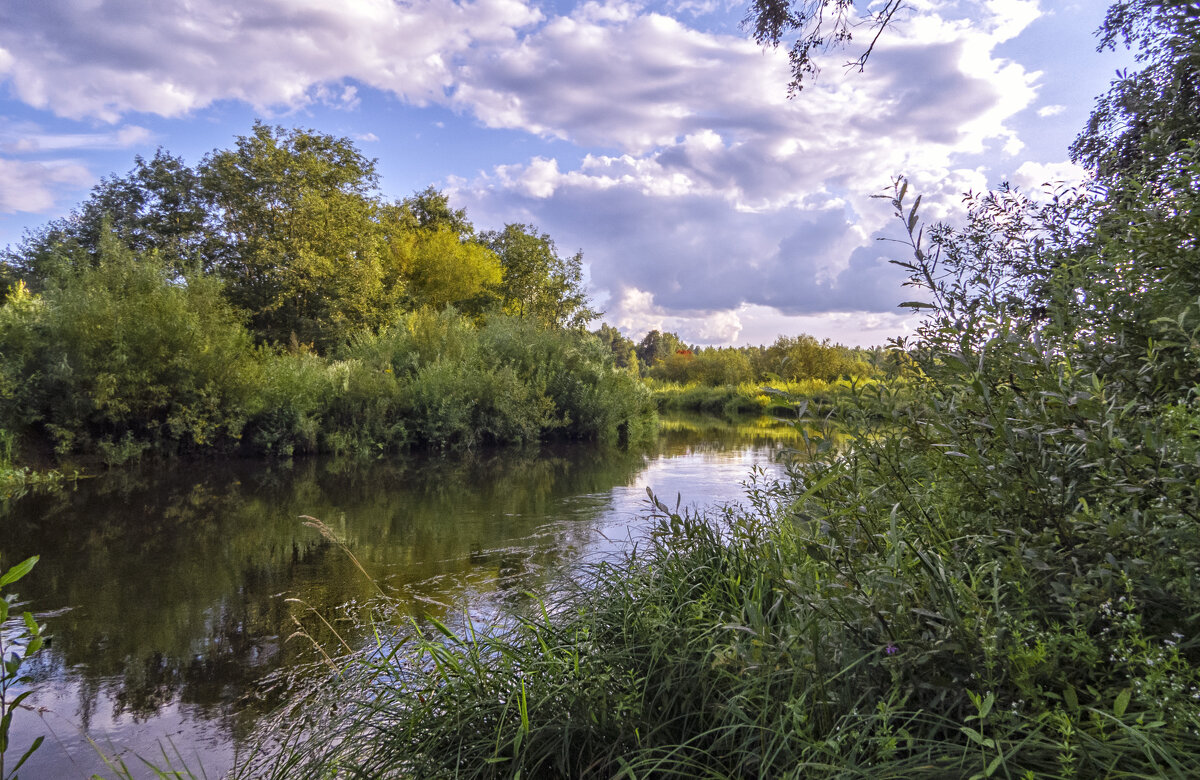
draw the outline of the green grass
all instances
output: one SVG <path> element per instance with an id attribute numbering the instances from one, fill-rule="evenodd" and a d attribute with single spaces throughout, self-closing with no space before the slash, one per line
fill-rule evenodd
<path id="1" fill-rule="evenodd" d="M 818 379 L 794 381 L 775 381 L 734 385 L 712 386 L 696 383 L 684 384 L 646 378 L 645 383 L 650 389 L 655 402 L 661 411 L 689 411 L 730 416 L 754 414 L 785 414 L 792 410 L 798 402 L 808 401 L 814 408 L 831 404 L 854 388 L 876 383 L 878 379 L 843 379 L 831 382 Z"/>

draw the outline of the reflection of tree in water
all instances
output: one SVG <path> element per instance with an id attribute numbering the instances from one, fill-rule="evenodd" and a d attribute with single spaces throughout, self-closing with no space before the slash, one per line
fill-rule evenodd
<path id="1" fill-rule="evenodd" d="M 314 643 L 292 636 L 300 627 L 318 646 L 336 646 L 335 630 L 354 642 L 363 630 L 340 606 L 368 603 L 376 591 L 343 551 L 300 523 L 298 516 L 307 513 L 325 519 L 374 578 L 393 594 L 423 596 L 414 612 L 434 615 L 454 608 L 464 587 L 504 593 L 519 601 L 561 552 L 543 547 L 557 537 L 542 537 L 535 548 L 515 543 L 559 516 L 569 496 L 605 492 L 634 478 L 644 462 L 641 453 L 576 447 L 477 455 L 468 459 L 431 459 L 365 466 L 317 460 L 270 466 L 254 463 L 182 463 L 109 474 L 57 495 L 29 495 L 9 507 L 3 520 L 7 532 L 0 565 L 36 552 L 43 558 L 21 594 L 43 611 L 64 610 L 49 621 L 55 642 L 39 661 L 41 677 L 75 680 L 79 699 L 78 718 L 86 728 L 101 700 L 111 701 L 114 715 L 146 720 L 171 702 L 194 709 L 198 717 L 224 724 L 233 735 L 245 735 L 255 716 L 272 703 L 245 698 L 267 672 L 314 659 Z M 567 516 L 594 521 L 601 506 L 568 506 Z"/>
<path id="2" fill-rule="evenodd" d="M 0 511 L 5 534 L 0 567 L 37 553 L 43 558 L 20 592 L 47 618 L 54 641 L 33 667 L 40 679 L 70 686 L 79 711 L 59 713 L 86 728 L 115 716 L 144 722 L 170 706 L 234 740 L 247 740 L 256 721 L 287 693 L 278 687 L 265 694 L 261 682 L 281 670 L 304 668 L 323 676 L 317 648 L 338 649 L 340 636 L 352 644 L 370 642 L 370 619 L 435 618 L 456 625 L 468 607 L 495 614 L 526 614 L 541 607 L 527 594 L 544 590 L 551 575 L 576 561 L 593 540 L 598 521 L 610 507 L 613 488 L 634 484 L 652 457 L 688 452 L 762 444 L 758 423 L 747 423 L 732 430 L 707 418 L 669 421 L 659 441 L 635 451 L 572 445 L 478 453 L 468 458 L 427 457 L 368 465 L 315 459 L 285 464 L 187 462 L 114 472 L 53 495 L 28 495 Z M 300 515 L 313 515 L 327 523 L 384 591 L 396 598 L 402 614 L 381 616 L 370 608 L 378 593 L 341 548 L 301 524 Z"/>

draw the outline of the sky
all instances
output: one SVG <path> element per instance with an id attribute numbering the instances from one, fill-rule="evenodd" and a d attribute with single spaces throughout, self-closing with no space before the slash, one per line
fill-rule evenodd
<path id="1" fill-rule="evenodd" d="M 1116 70 L 1133 64 L 1128 52 L 1098 53 L 1093 33 L 1102 21 L 1108 0 L 913 0 L 881 38 L 862 74 L 841 66 L 857 49 L 828 55 L 819 78 L 789 100 L 787 52 L 757 46 L 740 26 L 748 3 L 722 0 L 584 0 L 0 0 L 0 247 L 18 243 L 24 232 L 69 213 L 104 175 L 123 174 L 160 147 L 192 164 L 250 132 L 255 120 L 352 138 L 364 155 L 377 159 L 383 197 L 397 200 L 433 185 L 483 230 L 522 222 L 552 235 L 562 255 L 582 250 L 589 290 L 607 322 L 636 340 L 650 329 L 673 330 L 691 344 L 768 344 L 781 334 L 808 333 L 849 345 L 876 345 L 911 332 L 916 322 L 896 305 L 907 299 L 895 259 L 905 259 L 898 224 L 883 194 L 897 175 L 907 176 L 928 220 L 961 220 L 963 195 L 1009 182 L 1026 190 L 1082 177 L 1066 151 Z"/>

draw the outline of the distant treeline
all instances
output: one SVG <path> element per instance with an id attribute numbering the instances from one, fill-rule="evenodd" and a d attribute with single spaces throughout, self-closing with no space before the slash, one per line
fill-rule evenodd
<path id="1" fill-rule="evenodd" d="M 881 347 L 854 348 L 819 340 L 810 335 L 780 336 L 771 346 L 703 347 L 688 345 L 676 333 L 651 330 L 639 343 L 626 338 L 615 328 L 602 324 L 596 334 L 612 351 L 616 365 L 637 372 L 640 376 L 684 384 L 735 385 L 751 382 L 789 382 L 811 380 L 830 382 L 843 378 L 872 376 L 881 373 L 889 362 L 896 363 L 893 351 Z"/>
<path id="2" fill-rule="evenodd" d="M 2 254 L 0 281 L 8 291 L 0 310 L 0 434 L 20 448 L 122 461 L 143 452 L 235 451 L 284 454 L 325 451 L 382 452 L 417 445 L 458 447 L 560 436 L 613 439 L 643 427 L 653 418 L 648 393 L 583 326 L 595 317 L 581 282 L 581 255 L 561 256 L 550 237 L 523 223 L 481 232 L 433 188 L 394 203 L 378 196 L 375 166 L 346 139 L 258 124 L 231 149 L 211 152 L 194 168 L 160 150 L 151 160 L 139 158 L 128 175 L 104 179 L 71 215 L 45 226 Z"/>

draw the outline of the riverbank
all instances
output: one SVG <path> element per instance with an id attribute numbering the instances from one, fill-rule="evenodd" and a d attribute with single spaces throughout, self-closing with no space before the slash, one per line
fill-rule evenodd
<path id="1" fill-rule="evenodd" d="M 757 382 L 713 386 L 697 383 L 684 384 L 648 378 L 644 380 L 658 409 L 664 411 L 686 411 L 729 416 L 767 414 L 786 415 L 793 412 L 799 403 L 807 402 L 815 409 L 831 407 L 856 389 L 860 390 L 884 380 L 854 378 L 829 381 L 818 379 L 791 381 Z"/>

